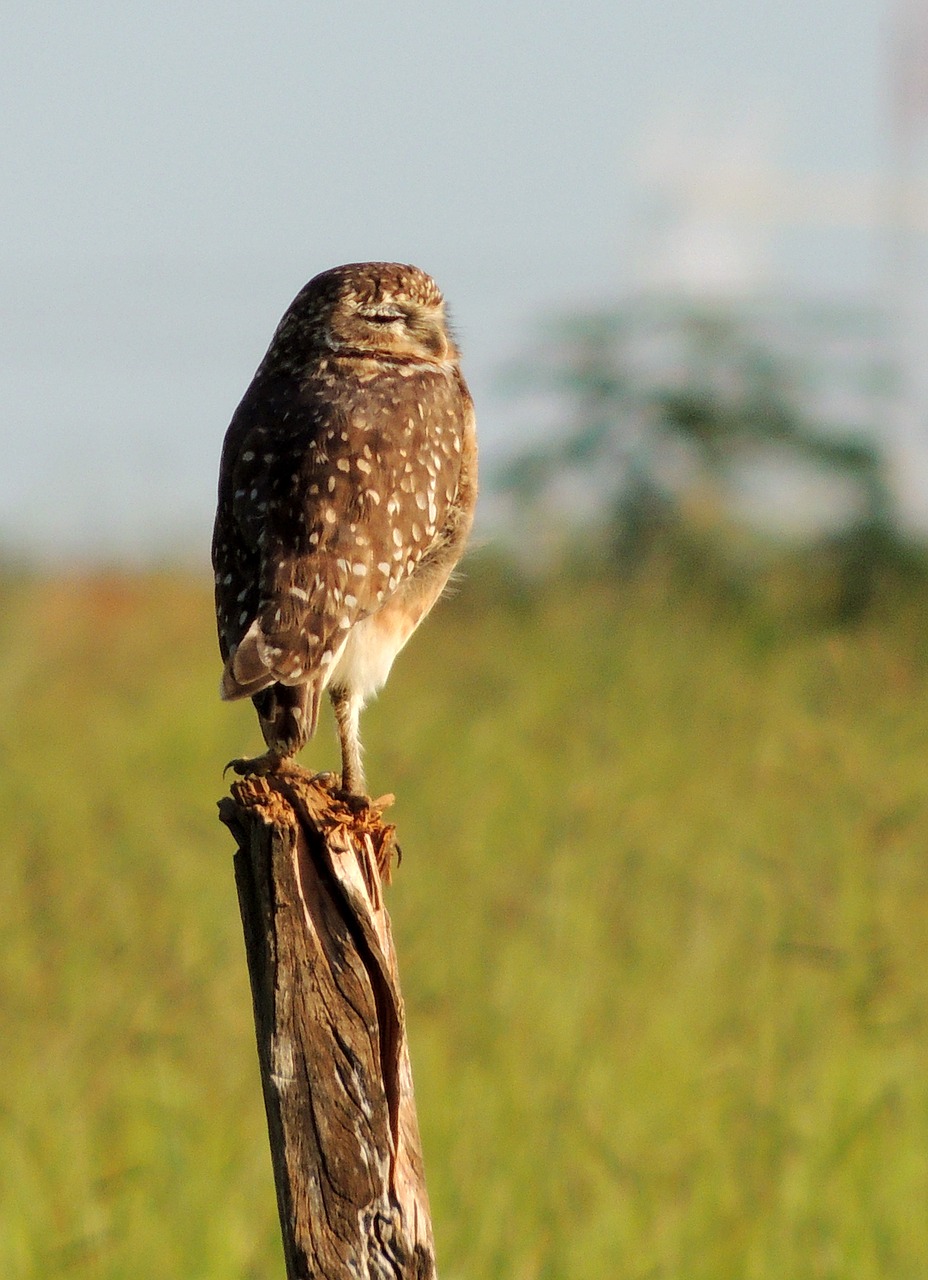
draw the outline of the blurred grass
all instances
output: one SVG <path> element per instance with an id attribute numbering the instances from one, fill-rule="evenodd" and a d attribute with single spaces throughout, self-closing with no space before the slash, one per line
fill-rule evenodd
<path id="1" fill-rule="evenodd" d="M 517 587 L 479 560 L 399 661 L 388 688 L 364 718 L 372 789 L 398 793 L 395 815 L 405 855 L 389 897 L 399 947 L 441 1273 L 445 1280 L 921 1278 L 928 1274 L 928 798 L 928 634 L 917 592 L 891 593 L 852 627 L 839 630 L 770 629 L 655 570 L 622 583 L 590 578 Z M 0 783 L 4 854 L 0 890 L 0 1275 L 11 1280 L 68 1275 L 97 1280 L 254 1280 L 283 1274 L 228 836 L 214 816 L 224 761 L 259 746 L 251 708 L 219 705 L 209 587 L 176 576 L 6 580 L 0 589 Z M 327 727 L 305 761 L 330 768 L 337 752 Z"/>

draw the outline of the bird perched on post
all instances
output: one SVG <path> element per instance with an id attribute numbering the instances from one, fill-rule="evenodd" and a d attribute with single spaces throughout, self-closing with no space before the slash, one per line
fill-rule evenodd
<path id="1" fill-rule="evenodd" d="M 438 285 L 414 266 L 377 262 L 338 266 L 311 279 L 289 307 L 228 429 L 223 448 L 212 552 L 224 700 L 252 697 L 268 749 L 264 757 L 231 762 L 239 772 L 272 772 L 287 764 L 314 733 L 323 690 L 331 695 L 341 744 L 343 791 L 364 793 L 358 716 L 367 699 L 384 683 L 396 655 L 437 600 L 464 549 L 474 512 L 477 488 L 474 414 Z"/>

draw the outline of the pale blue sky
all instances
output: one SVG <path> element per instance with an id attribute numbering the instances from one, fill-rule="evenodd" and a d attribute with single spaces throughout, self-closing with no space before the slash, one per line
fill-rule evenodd
<path id="1" fill-rule="evenodd" d="M 384 257 L 416 262 L 440 279 L 457 322 L 490 456 L 505 442 L 506 409 L 493 393 L 494 364 L 518 348 L 541 309 L 617 294 L 635 278 L 648 164 L 658 137 L 714 134 L 756 131 L 767 172 L 872 176 L 886 166 L 885 15 L 879 0 L 705 0 L 397 5 L 374 2 L 190 4 L 1 2 L 0 87 L 3 178 L 0 194 L 0 397 L 0 547 L 132 555 L 146 548 L 175 545 L 196 557 L 209 532 L 220 442 L 229 418 L 292 295 L 314 272 L 341 261 Z M 768 284 L 805 289 L 867 289 L 874 273 L 873 236 L 858 229 L 777 227 L 769 236 Z"/>

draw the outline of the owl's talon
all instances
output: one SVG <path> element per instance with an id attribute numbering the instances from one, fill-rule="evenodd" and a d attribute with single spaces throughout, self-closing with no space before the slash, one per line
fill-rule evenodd
<path id="1" fill-rule="evenodd" d="M 267 763 L 267 756 L 252 758 L 234 758 L 227 763 L 223 770 L 223 778 L 231 771 L 240 776 L 246 776 L 250 775 L 265 776 L 271 771 Z"/>
<path id="2" fill-rule="evenodd" d="M 334 792 L 338 783 L 338 775 L 330 771 L 322 771 L 312 775 L 312 782 L 329 792 Z"/>
<path id="3" fill-rule="evenodd" d="M 282 756 L 277 753 L 269 751 L 260 756 L 249 758 L 245 757 L 232 759 L 228 762 L 223 771 L 223 777 L 230 769 L 240 776 L 257 776 L 264 777 L 274 774 L 298 773 L 302 774 L 306 772 L 290 756 Z"/>

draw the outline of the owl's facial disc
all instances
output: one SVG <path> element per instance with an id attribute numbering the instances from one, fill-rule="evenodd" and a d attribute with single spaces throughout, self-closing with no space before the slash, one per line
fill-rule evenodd
<path id="1" fill-rule="evenodd" d="M 355 305 L 353 320 L 348 323 L 365 347 L 387 354 L 399 354 L 432 360 L 443 360 L 448 357 L 449 349 L 442 308 L 434 305 L 424 305 L 412 300 L 384 298 Z"/>
<path id="2" fill-rule="evenodd" d="M 449 343 L 443 315 L 439 311 L 411 317 L 408 323 L 410 331 L 418 347 L 429 357 L 441 361 L 449 356 Z"/>

